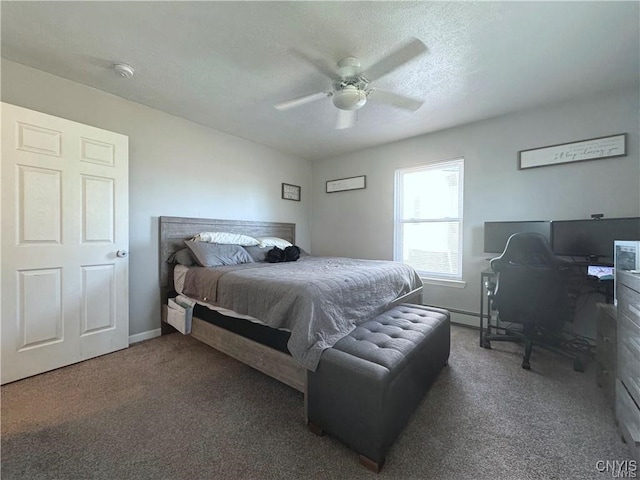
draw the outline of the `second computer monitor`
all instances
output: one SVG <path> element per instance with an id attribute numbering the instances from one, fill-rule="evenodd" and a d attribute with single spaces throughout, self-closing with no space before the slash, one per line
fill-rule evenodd
<path id="1" fill-rule="evenodd" d="M 614 252 L 614 242 L 618 240 L 631 241 L 640 239 L 640 217 L 631 218 L 605 218 L 601 219 L 557 221 L 553 222 L 552 246 L 556 255 L 590 258 L 597 261 L 602 260 L 608 262 L 613 262 Z"/>

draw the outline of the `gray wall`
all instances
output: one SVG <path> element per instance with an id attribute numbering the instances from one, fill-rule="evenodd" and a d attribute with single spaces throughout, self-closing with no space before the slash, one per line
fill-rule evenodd
<path id="1" fill-rule="evenodd" d="M 479 311 L 479 272 L 488 265 L 482 250 L 483 221 L 588 218 L 591 213 L 604 213 L 607 217 L 640 216 L 639 97 L 637 90 L 611 92 L 552 106 L 513 114 L 313 163 L 280 152 L 13 62 L 2 60 L 2 101 L 128 135 L 130 139 L 130 329 L 131 335 L 159 328 L 159 313 L 157 217 L 161 215 L 296 222 L 298 244 L 318 255 L 337 255 L 391 260 L 393 249 L 393 181 L 395 168 L 464 156 L 465 164 L 464 288 L 427 285 L 423 302 L 474 312 Z M 628 157 L 517 171 L 518 150 L 623 132 L 629 132 Z M 325 194 L 325 180 L 366 174 L 366 190 Z M 284 182 L 303 186 L 301 203 L 280 200 L 280 184 Z M 455 320 L 474 324 L 474 317 L 458 316 Z"/>
<path id="2" fill-rule="evenodd" d="M 172 216 L 292 222 L 296 224 L 297 244 L 308 250 L 310 246 L 310 164 L 306 161 L 274 150 L 123 99 L 13 62 L 2 60 L 2 101 L 123 134 L 129 135 L 130 247 L 130 335 L 160 328 L 158 269 L 158 216 Z M 281 199 L 281 182 L 302 186 L 302 202 L 295 202 Z"/>
<path id="3" fill-rule="evenodd" d="M 423 302 L 479 313 L 480 270 L 489 267 L 483 249 L 483 221 L 584 219 L 596 212 L 609 217 L 640 216 L 639 93 L 637 89 L 611 92 L 533 110 L 520 112 L 313 163 L 312 235 L 312 248 L 315 255 L 338 255 L 390 260 L 393 255 L 394 169 L 428 162 L 465 157 L 463 280 L 467 282 L 464 288 L 426 284 Z M 629 132 L 628 156 L 525 170 L 517 170 L 518 151 L 526 149 L 615 134 Z M 363 190 L 325 194 L 325 182 L 329 180 L 366 174 L 367 188 Z M 477 325 L 477 319 L 471 316 L 459 316 L 454 320 Z"/>

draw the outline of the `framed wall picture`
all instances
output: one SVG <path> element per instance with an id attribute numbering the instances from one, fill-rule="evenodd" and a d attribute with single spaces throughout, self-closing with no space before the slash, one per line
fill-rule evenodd
<path id="1" fill-rule="evenodd" d="M 627 133 L 613 135 L 544 147 L 520 151 L 518 162 L 518 169 L 524 169 L 568 163 L 625 156 L 627 155 L 626 145 L 627 141 Z"/>
<path id="2" fill-rule="evenodd" d="M 330 193 L 342 191 L 361 189 L 366 189 L 366 176 L 356 176 L 347 178 L 332 180 L 326 182 L 326 193 Z"/>
<path id="3" fill-rule="evenodd" d="M 282 183 L 282 199 L 297 201 L 301 201 L 301 188 L 300 186 Z"/>

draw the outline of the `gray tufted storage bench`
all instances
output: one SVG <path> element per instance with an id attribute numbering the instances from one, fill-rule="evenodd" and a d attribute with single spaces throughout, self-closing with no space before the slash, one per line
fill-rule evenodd
<path id="1" fill-rule="evenodd" d="M 360 454 L 360 462 L 377 473 L 382 466 L 388 449 L 401 431 L 442 368 L 447 364 L 450 350 L 450 313 L 445 310 L 419 305 L 401 304 L 361 325 L 323 353 L 316 371 L 308 373 L 307 407 L 309 428 L 319 435 L 325 431 L 348 445 Z"/>

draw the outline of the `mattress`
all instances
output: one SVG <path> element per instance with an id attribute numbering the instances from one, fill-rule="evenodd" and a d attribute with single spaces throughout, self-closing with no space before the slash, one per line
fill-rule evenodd
<path id="1" fill-rule="evenodd" d="M 249 315 L 244 315 L 229 309 L 207 303 L 207 302 L 193 298 L 193 299 L 197 304 L 219 313 L 224 316 L 252 321 L 252 322 L 265 325 L 263 321 Z M 184 290 L 184 286 L 186 275 L 189 269 L 190 268 L 182 265 L 176 265 L 174 269 L 174 288 L 177 293 L 185 295 Z M 283 329 L 281 330 L 288 331 L 287 329 Z"/>
<path id="2" fill-rule="evenodd" d="M 196 303 L 193 313 L 195 317 L 220 327 L 249 339 L 270 347 L 287 354 L 290 354 L 287 346 L 290 336 L 290 331 L 286 329 L 277 329 L 268 326 L 258 319 L 248 315 L 242 315 L 232 310 L 216 306 L 200 300 L 193 299 Z M 177 293 L 184 295 L 184 282 L 189 267 L 181 265 L 176 265 L 174 271 L 174 288 Z"/>

